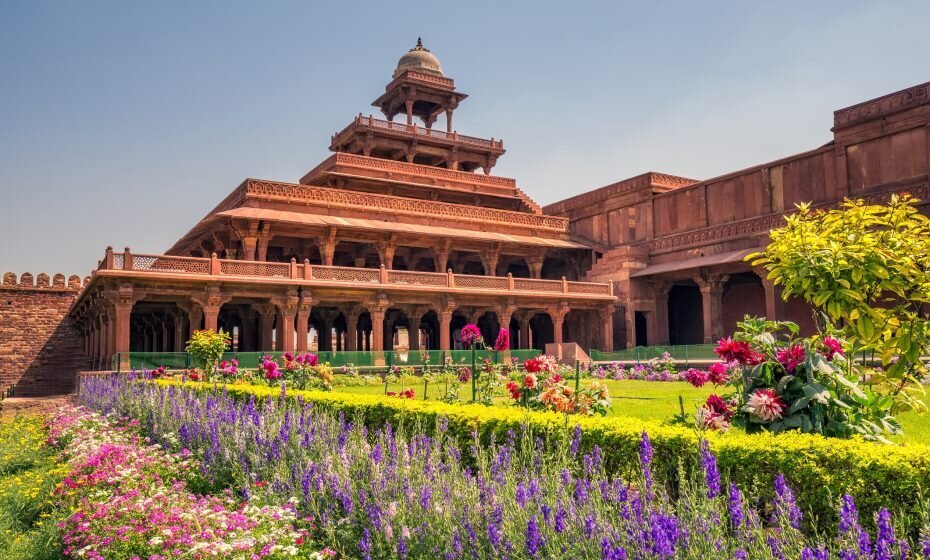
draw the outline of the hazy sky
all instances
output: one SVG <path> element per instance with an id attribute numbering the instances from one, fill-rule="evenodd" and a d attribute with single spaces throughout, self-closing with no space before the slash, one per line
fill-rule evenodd
<path id="1" fill-rule="evenodd" d="M 822 145 L 831 139 L 832 110 L 930 80 L 926 39 L 930 2 L 635 2 L 368 2 L 57 2 L 0 0 L 0 199 L 4 221 L 0 246 L 0 271 L 88 274 L 108 244 L 141 252 L 163 252 L 246 176 L 294 182 L 328 155 L 329 138 L 359 112 L 369 113 L 400 57 L 421 36 L 460 89 L 470 95 L 455 114 L 456 129 L 465 134 L 504 139 L 508 151 L 493 171 L 516 179 L 525 192 L 544 204 L 650 170 L 703 179 Z"/>

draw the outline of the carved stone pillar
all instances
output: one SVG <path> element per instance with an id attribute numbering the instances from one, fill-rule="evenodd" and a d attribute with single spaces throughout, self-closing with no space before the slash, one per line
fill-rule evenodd
<path id="1" fill-rule="evenodd" d="M 446 267 L 447 267 L 449 257 L 451 250 L 451 241 L 447 239 L 442 239 L 433 250 L 434 258 L 434 266 L 435 272 L 441 273 L 447 271 Z"/>
<path id="2" fill-rule="evenodd" d="M 550 311 L 550 315 L 553 323 L 554 341 L 557 344 L 563 344 L 563 331 L 562 333 L 565 317 L 569 310 L 567 306 L 562 304 L 555 309 Z"/>
<path id="3" fill-rule="evenodd" d="M 531 277 L 535 279 L 540 279 L 545 258 L 545 255 L 537 255 L 539 256 L 526 257 L 526 262 L 529 269 Z"/>
<path id="4" fill-rule="evenodd" d="M 321 240 L 319 248 L 322 261 L 324 266 L 333 266 L 335 250 L 337 242 L 336 239 L 337 229 L 334 227 L 328 227 Z"/>
<path id="5" fill-rule="evenodd" d="M 613 304 L 600 311 L 602 340 L 601 343 L 602 351 L 607 352 L 613 352 L 613 327 L 614 311 Z"/>
<path id="6" fill-rule="evenodd" d="M 299 304 L 296 315 L 296 335 L 297 339 L 296 344 L 296 350 L 299 352 L 306 352 L 308 348 L 308 340 L 309 320 L 312 308 L 312 303 L 306 298 L 302 298 L 301 303 Z"/>
<path id="7" fill-rule="evenodd" d="M 481 253 L 480 256 L 484 270 L 484 274 L 487 276 L 497 276 L 497 266 L 499 261 L 501 249 L 500 245 L 495 245 L 494 247 Z"/>
<path id="8" fill-rule="evenodd" d="M 345 314 L 347 328 L 346 339 L 346 351 L 357 351 L 358 347 L 359 334 L 358 331 L 358 311 L 351 307 Z"/>
<path id="9" fill-rule="evenodd" d="M 378 251 L 381 264 L 388 270 L 392 269 L 394 256 L 397 246 L 396 237 L 392 234 L 388 239 L 378 243 Z"/>
<path id="10" fill-rule="evenodd" d="M 276 342 L 275 346 L 279 351 L 292 352 L 295 350 L 295 334 L 294 324 L 300 302 L 297 290 L 292 288 L 287 291 L 284 295 L 276 297 L 273 301 L 277 309 L 279 319 L 278 324 Z"/>
<path id="11" fill-rule="evenodd" d="M 410 351 L 411 350 L 420 350 L 420 327 L 422 316 L 418 315 L 411 315 L 409 318 L 408 341 Z"/>
<path id="12" fill-rule="evenodd" d="M 530 316 L 527 315 L 519 319 L 520 333 L 519 348 L 524 349 L 529 349 L 533 348 L 531 337 L 530 320 Z"/>
<path id="13" fill-rule="evenodd" d="M 188 313 L 191 335 L 194 331 L 202 329 L 203 313 L 201 306 L 197 303 L 193 303 Z"/>
<path id="14" fill-rule="evenodd" d="M 757 271 L 761 281 L 765 296 L 766 314 L 766 318 L 770 320 L 781 320 L 784 316 L 784 301 L 782 297 L 782 287 L 775 285 L 773 281 L 766 279 L 767 272 L 761 271 Z"/>
<path id="15" fill-rule="evenodd" d="M 728 275 L 707 275 L 709 276 L 696 278 L 702 297 L 702 313 L 705 344 L 710 344 L 722 338 L 723 327 L 722 322 L 722 298 L 725 284 L 729 277 Z"/>
<path id="16" fill-rule="evenodd" d="M 451 323 L 453 312 L 451 309 L 439 311 L 439 321 L 440 331 L 439 350 L 451 350 Z"/>
<path id="17" fill-rule="evenodd" d="M 322 350 L 330 351 L 334 350 L 332 333 L 333 323 L 333 318 L 329 313 L 325 313 L 321 318 L 321 329 L 319 335 L 319 349 Z"/>
<path id="18" fill-rule="evenodd" d="M 276 316 L 276 309 L 274 305 L 270 304 L 257 304 L 252 307 L 259 313 L 260 345 L 259 351 L 269 351 L 273 350 L 274 341 L 273 340 L 274 325 Z"/>
<path id="19" fill-rule="evenodd" d="M 370 311 L 372 324 L 371 343 L 372 351 L 380 352 L 384 350 L 384 320 L 385 310 L 376 308 Z"/>

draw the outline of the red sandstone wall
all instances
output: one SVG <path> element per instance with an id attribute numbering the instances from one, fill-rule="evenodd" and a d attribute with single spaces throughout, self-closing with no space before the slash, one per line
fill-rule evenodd
<path id="1" fill-rule="evenodd" d="M 66 315 L 81 286 L 81 279 L 73 275 L 66 283 L 64 275 L 56 275 L 51 282 L 46 274 L 39 274 L 34 282 L 32 274 L 24 273 L 18 282 L 13 273 L 6 273 L 0 286 L 0 389 L 4 390 L 15 383 L 15 396 L 31 396 L 70 393 L 75 389 L 76 373 L 90 365 L 83 351 L 81 333 Z"/>

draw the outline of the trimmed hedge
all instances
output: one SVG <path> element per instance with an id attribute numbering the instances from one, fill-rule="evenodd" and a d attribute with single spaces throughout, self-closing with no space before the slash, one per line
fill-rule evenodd
<path id="1" fill-rule="evenodd" d="M 794 490 L 803 511 L 814 516 L 813 523 L 825 530 L 834 525 L 835 502 L 845 493 L 853 495 L 866 523 L 880 507 L 900 510 L 910 516 L 920 515 L 922 490 L 930 487 L 930 445 L 886 445 L 855 439 L 844 440 L 791 432 L 778 435 L 710 432 L 706 434 L 724 480 L 736 483 L 750 496 L 769 502 L 772 497 L 772 483 L 777 473 L 783 473 Z M 638 453 L 642 431 L 648 433 L 655 451 L 654 472 L 674 489 L 676 472 L 680 461 L 690 468 L 697 464 L 699 437 L 692 429 L 622 417 L 593 418 L 564 416 L 558 413 L 529 411 L 516 407 L 445 403 L 333 392 L 305 391 L 287 389 L 286 398 L 299 398 L 324 408 L 344 412 L 347 417 L 361 415 L 370 427 L 379 427 L 389 422 L 395 425 L 416 423 L 431 431 L 439 418 L 446 418 L 450 432 L 455 434 L 465 450 L 477 433 L 483 441 L 504 440 L 509 430 L 520 430 L 523 424 L 548 435 L 550 444 L 570 441 L 575 424 L 582 428 L 582 446 L 589 449 L 596 445 L 602 448 L 609 469 L 628 478 L 640 469 Z M 202 391 L 224 390 L 234 397 L 257 398 L 281 397 L 281 389 L 249 385 L 215 385 L 187 382 L 185 387 Z M 177 381 L 162 381 L 161 385 L 181 385 Z"/>

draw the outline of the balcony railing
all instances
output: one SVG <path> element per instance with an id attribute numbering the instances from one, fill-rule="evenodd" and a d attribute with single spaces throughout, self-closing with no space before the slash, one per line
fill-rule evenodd
<path id="1" fill-rule="evenodd" d="M 487 148 L 497 151 L 503 151 L 504 147 L 502 139 L 487 139 L 464 135 L 454 131 L 450 132 L 418 126 L 416 123 L 410 124 L 385 120 L 359 114 L 350 124 L 341 131 L 333 136 L 332 143 L 336 144 L 338 140 L 358 129 L 373 129 L 386 130 L 412 137 L 418 137 L 425 136 L 451 142 L 476 146 L 483 148 Z"/>
<path id="2" fill-rule="evenodd" d="M 220 259 L 215 256 L 209 258 L 132 254 L 129 250 L 118 253 L 109 248 L 97 271 L 130 271 L 134 273 L 196 276 L 214 279 L 221 277 L 232 279 L 280 279 L 315 285 L 375 286 L 401 288 L 412 286 L 445 290 L 531 294 L 568 295 L 582 298 L 613 299 L 612 285 L 599 283 L 517 278 L 510 276 L 487 276 L 395 270 L 313 265 L 306 261 L 300 265 L 294 259 L 289 263 Z"/>

